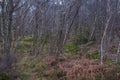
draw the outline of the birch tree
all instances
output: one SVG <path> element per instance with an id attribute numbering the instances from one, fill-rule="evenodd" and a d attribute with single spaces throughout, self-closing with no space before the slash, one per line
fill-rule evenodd
<path id="1" fill-rule="evenodd" d="M 105 54 L 105 47 L 106 43 L 105 45 L 107 34 L 107 33 L 109 26 L 112 16 L 110 9 L 111 9 L 110 4 L 110 0 L 107 0 L 107 9 L 106 7 L 108 16 L 107 18 L 104 31 L 103 34 L 101 41 L 101 48 L 100 52 L 101 54 L 100 53 L 101 57 L 100 60 L 101 58 L 101 65 L 103 65 L 103 62 Z"/>

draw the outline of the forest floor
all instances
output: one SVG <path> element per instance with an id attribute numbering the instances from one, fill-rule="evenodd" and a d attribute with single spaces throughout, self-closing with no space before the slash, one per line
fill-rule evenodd
<path id="1" fill-rule="evenodd" d="M 109 47 L 109 48 L 107 52 L 109 53 L 105 55 L 108 57 L 104 59 L 104 65 L 101 66 L 100 63 L 100 57 L 99 48 L 100 50 L 99 44 L 94 44 L 90 45 L 91 43 L 92 42 L 80 46 L 83 46 L 83 48 L 79 51 L 76 53 L 68 54 L 60 56 L 59 57 L 54 55 L 40 54 L 42 55 L 35 56 L 28 52 L 30 47 L 28 46 L 32 46 L 31 43 L 31 38 L 27 39 L 24 39 L 24 40 L 19 47 L 19 49 L 17 55 L 17 62 L 14 66 L 13 64 L 13 69 L 17 71 L 13 73 L 13 74 L 17 75 L 17 79 L 14 80 L 119 80 L 120 80 L 120 64 L 115 64 L 114 59 L 115 61 L 115 56 L 117 48 L 117 47 L 113 45 Z M 1 73 L 0 75 L 0 80 L 12 80 L 14 79 L 1 79 Z M 22 51 L 24 52 L 19 52 L 19 50 Z M 24 43 L 24 47 L 23 45 Z M 74 52 L 73 50 L 72 52 Z"/>
<path id="2" fill-rule="evenodd" d="M 19 78 L 16 80 L 120 80 L 120 66 L 119 64 L 115 64 L 115 62 L 109 58 L 104 61 L 104 65 L 101 66 L 100 63 L 100 58 L 98 50 L 99 47 L 96 47 L 95 44 L 92 48 L 91 46 L 90 49 L 85 53 L 81 52 L 76 54 L 66 55 L 60 56 L 58 57 L 54 55 L 41 55 L 36 57 L 28 55 L 21 57 L 20 61 L 15 65 L 17 71 L 18 69 L 19 71 Z"/>

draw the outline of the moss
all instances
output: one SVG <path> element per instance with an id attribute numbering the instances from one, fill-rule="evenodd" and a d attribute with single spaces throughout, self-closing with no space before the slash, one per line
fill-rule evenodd
<path id="1" fill-rule="evenodd" d="M 41 36 L 41 42 L 44 42 L 46 45 L 48 42 L 50 34 L 49 36 L 49 34 L 45 34 Z"/>
<path id="2" fill-rule="evenodd" d="M 115 69 L 119 74 L 120 72 L 120 65 L 116 65 Z"/>
<path id="3" fill-rule="evenodd" d="M 33 42 L 33 37 L 31 36 L 25 36 L 23 40 L 23 41 L 28 42 Z"/>
<path id="4" fill-rule="evenodd" d="M 0 80 L 15 80 L 15 79 L 4 73 L 0 73 Z"/>
<path id="5" fill-rule="evenodd" d="M 45 68 L 46 70 L 47 65 L 44 63 L 42 61 L 40 57 L 37 57 L 31 60 L 27 57 L 26 59 L 26 57 L 22 60 L 21 61 L 18 65 L 17 63 L 17 65 L 20 70 L 21 68 L 20 72 L 21 70 L 21 75 L 20 75 L 22 79 L 26 79 L 24 80 L 30 79 L 31 76 L 29 75 L 32 73 L 38 73 L 34 76 L 37 78 L 38 76 L 39 78 L 43 77 L 44 73 Z"/>
<path id="6" fill-rule="evenodd" d="M 61 71 L 62 72 L 58 72 L 57 75 L 58 79 L 59 79 L 66 76 L 66 73 Z"/>
<path id="7" fill-rule="evenodd" d="M 42 80 L 40 78 L 36 78 L 33 80 Z"/>
<path id="8" fill-rule="evenodd" d="M 101 74 L 98 74 L 95 76 L 96 80 L 101 80 Z"/>
<path id="9" fill-rule="evenodd" d="M 17 49 L 18 52 L 22 52 L 25 53 L 29 51 L 31 47 L 29 46 L 31 45 L 23 44 L 19 44 L 18 48 Z"/>
<path id="10" fill-rule="evenodd" d="M 78 50 L 78 48 L 75 44 L 69 43 L 70 44 L 66 44 L 65 47 L 66 47 L 65 52 L 68 53 L 73 54 L 77 52 Z"/>
<path id="11" fill-rule="evenodd" d="M 111 67 L 116 64 L 115 63 L 113 60 L 109 59 L 105 59 L 104 62 L 106 64 L 110 65 Z"/>
<path id="12" fill-rule="evenodd" d="M 29 51 L 33 44 L 32 45 L 33 41 L 33 38 L 30 36 L 25 36 L 24 38 L 18 46 L 17 50 L 18 52 L 22 52 L 25 53 Z"/>
<path id="13" fill-rule="evenodd" d="M 104 74 L 104 79 L 107 80 L 117 80 L 117 78 L 114 74 L 110 73 L 106 73 L 108 74 Z M 114 76 L 113 77 L 113 75 L 114 75 Z"/>
<path id="14" fill-rule="evenodd" d="M 22 72 L 20 75 L 21 78 L 27 78 L 31 75 L 27 72 Z"/>
<path id="15" fill-rule="evenodd" d="M 39 69 L 40 69 L 47 66 L 46 65 L 46 64 L 42 62 L 43 61 L 39 58 L 38 58 L 31 60 L 28 59 L 28 61 L 25 56 L 25 60 L 24 58 L 18 65 L 19 67 L 23 67 L 25 70 L 29 70 L 29 69 L 33 70 L 36 69 L 34 70 Z M 25 69 L 26 67 L 27 69 Z"/>
<path id="16" fill-rule="evenodd" d="M 94 41 L 90 41 L 86 44 L 89 46 L 93 45 L 95 42 Z"/>
<path id="17" fill-rule="evenodd" d="M 98 51 L 94 51 L 94 52 L 86 55 L 87 58 L 92 59 L 100 59 L 100 56 Z"/>
<path id="18" fill-rule="evenodd" d="M 76 36 L 76 39 L 75 44 L 79 44 L 79 45 L 87 43 L 89 40 L 88 36 L 84 34 L 80 34 Z"/>
<path id="19" fill-rule="evenodd" d="M 53 70 L 55 71 L 51 74 L 46 76 L 48 78 L 46 79 L 53 80 L 57 80 L 64 77 L 66 74 L 62 72 L 59 72 L 59 70 Z M 44 77 L 45 77 L 45 76 L 44 75 Z"/>
<path id="20" fill-rule="evenodd" d="M 86 77 L 79 77 L 81 78 L 77 80 L 88 80 L 88 78 Z"/>
<path id="21" fill-rule="evenodd" d="M 116 46 L 115 48 L 114 46 L 113 51 L 117 52 L 118 48 Z"/>

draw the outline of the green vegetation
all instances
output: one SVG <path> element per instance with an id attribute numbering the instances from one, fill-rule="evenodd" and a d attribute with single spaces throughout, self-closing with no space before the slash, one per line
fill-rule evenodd
<path id="1" fill-rule="evenodd" d="M 76 36 L 76 39 L 75 44 L 80 44 L 78 45 L 83 44 L 84 44 L 88 42 L 89 41 L 89 37 L 86 35 L 80 34 Z"/>
<path id="2" fill-rule="evenodd" d="M 41 42 L 44 42 L 46 45 L 49 41 L 49 36 L 51 35 L 47 34 L 45 34 L 41 36 Z"/>
<path id="3" fill-rule="evenodd" d="M 117 64 L 115 67 L 115 69 L 119 74 L 120 72 L 120 65 Z"/>
<path id="4" fill-rule="evenodd" d="M 88 80 L 87 77 L 79 77 L 81 78 L 77 80 Z"/>
<path id="5" fill-rule="evenodd" d="M 120 0 L 0 0 L 0 58 L 0 80 L 57 80 L 120 80 L 120 21 Z"/>
<path id="6" fill-rule="evenodd" d="M 18 52 L 22 52 L 25 53 L 24 57 L 21 58 L 20 62 L 16 64 L 16 69 L 20 70 L 19 78 L 23 80 L 41 80 L 45 78 L 47 80 L 53 80 L 62 79 L 60 80 L 66 79 L 66 76 L 69 76 L 65 71 L 60 69 L 58 65 L 60 64 L 59 61 L 60 60 L 54 60 L 58 62 L 58 63 L 54 63 L 57 65 L 51 66 L 51 64 L 47 64 L 46 65 L 46 60 L 45 62 L 42 56 L 44 55 L 37 57 L 29 56 L 27 55 L 28 51 L 32 48 L 33 44 L 33 37 L 29 36 L 25 36 L 24 38 L 19 45 L 17 49 Z M 98 50 L 89 51 L 90 49 L 95 43 L 94 41 L 89 41 L 88 37 L 87 37 L 84 35 L 78 35 L 76 39 L 74 38 L 75 40 L 68 42 L 70 43 L 65 44 L 65 53 L 69 54 L 73 54 L 68 56 L 73 58 L 68 59 L 71 61 L 69 62 L 75 61 L 73 60 L 79 59 L 81 59 L 77 57 L 79 56 L 73 56 L 76 55 L 81 50 L 81 46 L 87 46 L 89 47 L 85 47 L 85 52 L 89 52 L 89 53 L 88 54 L 84 54 L 80 56 L 80 57 L 85 55 L 86 57 L 85 58 L 91 60 L 99 60 L 100 58 L 100 54 Z M 103 75 L 104 79 L 107 80 L 107 79 L 112 80 L 116 80 L 116 74 L 112 74 L 111 71 L 109 74 L 101 71 L 103 73 L 101 74 L 97 74 L 94 76 L 96 80 L 100 80 L 102 75 Z M 118 65 L 114 66 L 113 67 L 114 63 L 112 60 L 108 59 L 106 59 L 104 63 L 107 65 L 110 65 L 112 69 L 114 68 L 115 73 L 120 73 L 120 66 Z M 49 41 L 48 43 L 49 36 L 47 35 L 43 35 L 41 38 L 41 42 L 46 44 L 45 45 L 44 48 L 48 45 Z M 0 80 L 14 80 L 14 78 L 12 78 L 5 74 L 0 74 Z M 92 80 L 89 77 L 83 76 L 76 76 L 76 80 Z M 65 65 L 65 66 L 69 66 L 69 67 L 72 71 L 72 68 L 74 73 L 74 69 L 71 67 L 75 66 L 74 62 L 73 62 L 72 65 Z M 91 65 L 94 65 L 94 63 L 91 62 Z M 85 65 L 87 66 L 90 65 L 86 63 Z M 76 66 L 79 68 L 78 63 Z M 114 75 L 115 75 L 115 77 L 111 76 Z M 64 61 L 63 64 L 65 64 Z M 53 59 L 55 58 L 50 58 Z M 84 58 L 83 60 L 84 63 Z M 81 70 L 81 65 L 80 68 Z M 72 40 L 71 38 L 70 40 Z M 49 63 L 49 61 L 47 62 Z M 75 69 L 77 69 L 76 67 Z M 84 69 L 83 67 L 82 69 Z"/>
<path id="7" fill-rule="evenodd" d="M 116 80 L 117 78 L 117 76 L 113 73 L 108 73 L 104 74 L 104 79 L 107 80 Z"/>
<path id="8" fill-rule="evenodd" d="M 24 78 L 29 78 L 30 77 L 30 73 L 26 72 L 21 72 L 20 77 L 21 75 L 22 80 Z"/>
<path id="9" fill-rule="evenodd" d="M 74 44 L 71 43 L 70 45 L 70 43 L 65 45 L 66 49 L 65 48 L 65 53 L 71 54 L 75 54 L 78 50 L 78 46 Z"/>
<path id="10" fill-rule="evenodd" d="M 17 51 L 20 52 L 26 53 L 26 52 L 30 51 L 30 50 L 33 45 L 33 37 L 31 36 L 25 36 L 18 46 Z"/>
<path id="11" fill-rule="evenodd" d="M 46 67 L 46 66 L 42 61 L 40 58 L 34 59 L 29 60 L 31 59 L 26 57 L 24 58 L 22 59 L 24 60 L 20 60 L 22 61 L 18 64 L 18 68 L 19 66 L 23 71 L 25 68 L 25 71 L 32 71 L 34 68 L 34 70 L 38 70 L 42 68 Z M 26 68 L 27 66 L 27 70 Z"/>
<path id="12" fill-rule="evenodd" d="M 98 51 L 94 51 L 93 53 L 86 54 L 86 57 L 90 59 L 100 59 L 100 55 Z"/>
<path id="13" fill-rule="evenodd" d="M 98 74 L 95 76 L 96 80 L 101 80 L 102 75 L 100 74 Z"/>
<path id="14" fill-rule="evenodd" d="M 90 41 L 87 35 L 78 35 L 74 37 L 73 36 L 73 40 L 71 37 L 71 42 L 66 44 L 65 47 L 65 53 L 74 54 L 78 52 L 79 51 L 80 51 L 82 43 L 83 44 L 87 44 L 85 45 L 89 46 L 94 44 L 94 41 Z"/>
<path id="15" fill-rule="evenodd" d="M 8 75 L 4 73 L 0 73 L 0 80 L 15 80 L 15 79 Z"/>

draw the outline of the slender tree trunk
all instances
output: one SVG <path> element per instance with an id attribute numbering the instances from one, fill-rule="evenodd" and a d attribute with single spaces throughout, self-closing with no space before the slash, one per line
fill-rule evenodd
<path id="1" fill-rule="evenodd" d="M 90 37 L 90 40 L 92 40 L 96 29 L 96 25 L 97 17 L 95 17 L 95 19 L 92 30 Z"/>
<path id="2" fill-rule="evenodd" d="M 117 50 L 116 59 L 116 63 L 119 63 L 119 59 L 120 55 L 119 56 L 120 50 L 120 41 L 119 39 L 118 49 Z"/>
<path id="3" fill-rule="evenodd" d="M 105 42 L 107 34 L 107 32 L 111 18 L 113 16 L 110 16 L 107 21 L 103 35 L 101 42 L 101 65 L 103 65 L 103 61 L 105 53 L 104 45 L 106 45 Z"/>

